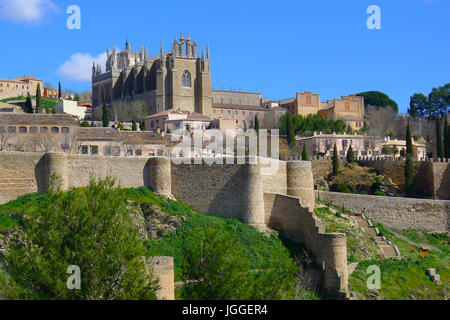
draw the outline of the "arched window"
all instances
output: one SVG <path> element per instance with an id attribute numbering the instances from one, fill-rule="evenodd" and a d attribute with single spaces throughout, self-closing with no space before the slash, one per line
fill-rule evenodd
<path id="1" fill-rule="evenodd" d="M 183 75 L 182 76 L 182 86 L 185 87 L 189 87 L 190 89 L 191 85 L 191 76 L 189 72 L 188 71 L 184 71 Z"/>

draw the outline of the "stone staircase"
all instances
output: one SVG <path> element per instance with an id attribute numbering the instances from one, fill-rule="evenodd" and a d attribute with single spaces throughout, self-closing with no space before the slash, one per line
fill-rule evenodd
<path id="1" fill-rule="evenodd" d="M 376 243 L 380 248 L 386 258 L 401 258 L 401 255 L 399 249 L 382 235 L 377 228 L 373 227 L 372 223 L 363 216 L 354 215 L 349 217 L 354 220 L 360 228 L 374 239 Z"/>

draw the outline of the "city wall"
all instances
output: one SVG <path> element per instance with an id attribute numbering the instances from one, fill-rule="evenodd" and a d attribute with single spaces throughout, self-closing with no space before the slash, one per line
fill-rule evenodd
<path id="1" fill-rule="evenodd" d="M 446 159 L 441 161 L 414 161 L 414 168 L 415 174 L 414 189 L 421 194 L 427 195 L 431 198 L 443 200 L 450 200 L 450 161 Z M 376 169 L 378 173 L 388 178 L 403 191 L 405 187 L 405 160 L 380 160 L 360 158 L 356 161 L 361 165 Z M 314 179 L 321 177 L 325 178 L 332 173 L 332 160 L 329 158 L 325 159 L 316 159 L 312 160 L 312 167 Z M 341 160 L 339 165 L 345 165 L 345 161 Z"/>
<path id="2" fill-rule="evenodd" d="M 325 287 L 328 291 L 343 292 L 347 290 L 347 277 L 344 271 L 342 258 L 346 249 L 345 235 L 325 235 L 323 229 L 314 226 L 316 222 L 312 214 L 315 204 L 315 197 L 313 187 L 313 177 L 310 162 L 294 161 L 285 162 L 276 160 L 268 164 L 246 160 L 243 164 L 226 165 L 190 164 L 174 164 L 169 158 L 157 157 L 148 159 L 74 155 L 59 153 L 38 154 L 34 153 L 0 153 L 0 204 L 15 199 L 19 196 L 31 192 L 47 192 L 53 174 L 61 177 L 63 189 L 86 186 L 91 177 L 114 176 L 122 187 L 131 187 L 148 186 L 159 194 L 170 195 L 202 212 L 219 216 L 237 218 L 261 230 L 265 230 L 268 224 L 295 241 L 301 241 L 314 252 L 325 269 Z M 269 174 L 265 171 L 275 163 L 275 169 Z M 288 194 L 289 197 L 270 197 L 277 194 Z M 285 212 L 289 203 L 293 207 Z M 284 224 L 283 218 L 290 222 Z"/>
<path id="3" fill-rule="evenodd" d="M 316 195 L 319 199 L 358 213 L 362 213 L 373 220 L 391 228 L 424 230 L 436 232 L 446 232 L 450 231 L 450 201 L 403 198 L 373 196 L 319 191 L 316 191 Z"/>
<path id="4" fill-rule="evenodd" d="M 303 206 L 299 198 L 283 195 L 271 193 L 264 193 L 265 214 L 265 218 L 267 226 L 280 231 L 280 234 L 296 242 L 305 244 L 307 248 L 314 253 L 317 265 L 322 266 L 324 274 L 324 283 L 326 291 L 338 293 L 344 295 L 348 290 L 347 246 L 346 237 L 344 234 L 332 233 L 333 234 L 326 233 L 321 221 L 317 219 L 312 210 Z"/>

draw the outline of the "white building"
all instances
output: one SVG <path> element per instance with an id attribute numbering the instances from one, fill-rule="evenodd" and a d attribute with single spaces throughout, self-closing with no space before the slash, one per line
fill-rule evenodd
<path id="1" fill-rule="evenodd" d="M 59 113 L 63 113 L 72 115 L 77 117 L 81 120 L 85 119 L 86 116 L 88 112 L 88 108 L 85 106 L 78 106 L 78 105 L 77 101 L 63 100 L 60 103 L 55 106 L 56 111 Z"/>

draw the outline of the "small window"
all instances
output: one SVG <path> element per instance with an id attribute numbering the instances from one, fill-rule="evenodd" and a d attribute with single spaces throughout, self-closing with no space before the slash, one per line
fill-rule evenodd
<path id="1" fill-rule="evenodd" d="M 140 149 L 136 151 L 136 156 L 142 156 L 142 149 L 141 151 Z"/>
<path id="2" fill-rule="evenodd" d="M 121 151 L 120 147 L 113 147 L 113 155 L 115 156 L 119 156 L 121 155 Z"/>
<path id="3" fill-rule="evenodd" d="M 28 132 L 27 127 L 19 127 L 19 133 L 22 134 L 26 134 Z"/>
<path id="4" fill-rule="evenodd" d="M 5 127 L 4 126 L 0 126 L 0 133 L 4 133 L 5 131 Z"/>
<path id="5" fill-rule="evenodd" d="M 8 133 L 16 133 L 16 127 L 11 126 L 9 127 L 8 128 Z"/>
<path id="6" fill-rule="evenodd" d="M 127 156 L 133 156 L 133 150 L 132 149 L 128 149 L 127 152 Z"/>
<path id="7" fill-rule="evenodd" d="M 40 129 L 40 133 L 48 133 L 48 127 L 41 127 Z"/>
<path id="8" fill-rule="evenodd" d="M 98 146 L 94 146 L 96 145 L 92 146 L 91 147 L 91 155 L 98 155 Z"/>
<path id="9" fill-rule="evenodd" d="M 84 155 L 88 154 L 88 146 L 81 146 L 81 153 Z"/>
<path id="10" fill-rule="evenodd" d="M 33 126 L 34 127 L 30 127 L 30 133 L 37 133 L 38 132 L 38 128 Z"/>
<path id="11" fill-rule="evenodd" d="M 104 155 L 107 156 L 111 156 L 112 154 L 112 147 L 110 146 L 105 146 L 104 149 Z"/>
<path id="12" fill-rule="evenodd" d="M 185 87 L 190 88 L 191 86 L 191 77 L 190 73 L 186 70 L 186 72 L 185 70 L 182 76 L 182 86 Z"/>
<path id="13" fill-rule="evenodd" d="M 52 127 L 51 130 L 52 133 L 59 134 L 59 128 L 57 127 Z"/>
<path id="14" fill-rule="evenodd" d="M 65 134 L 66 135 L 70 133 L 70 129 L 67 127 L 63 127 L 61 130 L 62 134 Z"/>
<path id="15" fill-rule="evenodd" d="M 163 156 L 163 150 L 161 149 L 160 148 L 157 152 L 158 156 Z"/>

